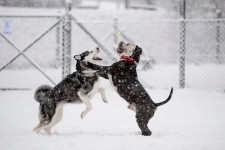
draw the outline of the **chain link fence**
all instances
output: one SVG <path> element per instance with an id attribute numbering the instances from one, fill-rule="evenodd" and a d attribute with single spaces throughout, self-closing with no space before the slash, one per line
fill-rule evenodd
<path id="1" fill-rule="evenodd" d="M 159 88 L 180 87 L 180 54 L 181 32 L 180 25 L 182 20 L 172 21 L 130 22 L 122 22 L 113 20 L 107 23 L 101 22 L 82 22 L 72 19 L 72 50 L 71 55 L 78 54 L 86 50 L 91 50 L 98 46 L 103 50 L 100 55 L 103 59 L 101 65 L 109 65 L 119 59 L 115 49 L 119 41 L 134 42 L 143 49 L 143 53 L 140 63 L 137 68 L 140 79 L 144 85 L 148 87 Z M 225 75 L 225 42 L 224 38 L 225 24 L 225 20 L 187 20 L 185 33 L 185 68 L 184 72 L 185 78 L 185 87 L 192 88 L 221 89 L 225 89 L 225 81 L 223 80 Z M 50 78 L 56 83 L 61 80 L 62 68 L 61 63 L 62 52 L 60 48 L 60 35 L 57 39 L 58 25 L 52 30 L 26 52 L 24 54 L 41 67 Z M 50 83 L 25 57 L 21 56 L 5 68 L 5 70 L 0 72 L 1 87 L 13 88 L 26 87 L 34 87 L 43 82 Z M 13 25 L 12 29 L 16 31 L 12 34 L 4 35 L 22 50 L 56 22 L 58 18 L 2 18 L 1 21 L 10 20 Z M 19 52 L 1 36 L 0 41 L 1 45 L 0 66 L 2 66 Z M 71 70 L 75 72 L 75 61 L 71 60 Z M 43 24 L 40 22 L 46 22 Z"/>
<path id="2" fill-rule="evenodd" d="M 137 67 L 140 80 L 145 86 L 155 88 L 169 88 L 172 86 L 178 88 L 182 86 L 181 83 L 183 83 L 185 87 L 190 88 L 213 89 L 218 89 L 220 90 L 225 88 L 225 80 L 222 79 L 225 74 L 225 51 L 224 47 L 225 43 L 223 32 L 225 27 L 225 20 L 183 20 L 141 21 L 128 21 L 126 22 L 118 20 L 105 23 L 106 22 L 80 22 L 74 19 L 73 21 L 72 40 L 72 54 L 79 53 L 85 50 L 90 50 L 98 46 L 102 49 L 102 54 L 100 54 L 103 59 L 102 65 L 109 65 L 115 62 L 114 58 L 118 60 L 120 58 L 116 53 L 116 47 L 119 41 L 133 42 L 143 48 L 143 54 L 141 57 L 141 61 Z M 185 23 L 185 31 L 180 27 Z M 184 48 L 184 53 L 180 53 L 180 48 Z M 184 63 L 183 69 L 179 66 Z M 183 79 L 181 76 L 181 71 L 183 74 Z M 77 24 L 82 24 L 82 28 L 81 26 Z"/>
<path id="3" fill-rule="evenodd" d="M 56 84 L 69 73 L 75 71 L 75 62 L 72 58 L 73 55 L 81 53 L 86 50 L 92 50 L 98 47 L 103 51 L 98 55 L 104 59 L 98 64 L 103 65 L 109 65 L 120 59 L 116 52 L 116 47 L 120 41 L 128 42 L 132 42 L 140 46 L 144 50 L 137 68 L 139 79 L 145 87 L 154 88 L 169 88 L 172 86 L 178 88 L 180 87 L 221 90 L 225 90 L 225 34 L 225 19 L 195 20 L 189 20 L 179 19 L 175 20 L 129 21 L 121 20 L 117 18 L 105 21 L 81 21 L 74 15 L 67 13 L 67 16 L 32 16 L 28 17 L 22 16 L 4 16 L 0 17 L 0 68 L 0 88 L 5 89 L 20 89 L 35 88 L 41 84 Z M 103 84 L 108 84 L 108 81 L 103 81 Z"/>
<path id="4" fill-rule="evenodd" d="M 47 84 L 54 84 L 60 81 L 61 77 L 61 60 L 60 41 L 60 27 L 62 20 L 60 17 L 50 16 L 1 16 L 0 19 L 0 64 L 0 89 L 28 89 L 36 87 L 45 82 Z"/>
<path id="5" fill-rule="evenodd" d="M 186 28 L 187 28 L 186 37 L 186 65 L 187 63 L 186 72 L 186 87 L 215 88 L 220 89 L 224 89 L 225 85 L 224 77 L 225 73 L 225 35 L 223 34 L 225 30 L 225 20 L 203 20 L 187 21 Z"/>

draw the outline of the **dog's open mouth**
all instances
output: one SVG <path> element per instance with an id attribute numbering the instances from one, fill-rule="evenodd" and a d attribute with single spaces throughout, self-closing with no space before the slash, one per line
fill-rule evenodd
<path id="1" fill-rule="evenodd" d="M 124 44 L 126 43 L 120 42 L 117 49 L 117 52 L 120 54 L 126 51 Z"/>
<path id="2" fill-rule="evenodd" d="M 102 58 L 98 57 L 95 55 L 93 58 L 93 60 L 102 60 Z"/>

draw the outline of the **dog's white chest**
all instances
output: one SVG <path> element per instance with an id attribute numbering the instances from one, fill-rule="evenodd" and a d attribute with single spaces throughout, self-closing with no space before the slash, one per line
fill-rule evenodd
<path id="1" fill-rule="evenodd" d="M 112 75 L 109 75 L 108 73 L 109 80 L 111 85 L 113 89 L 117 92 L 117 88 L 118 87 L 114 86 L 112 79 Z"/>
<path id="2" fill-rule="evenodd" d="M 93 90 L 92 88 L 91 92 L 88 93 L 88 95 L 91 99 L 98 91 L 99 87 L 99 82 L 100 84 L 99 79 L 94 83 Z"/>

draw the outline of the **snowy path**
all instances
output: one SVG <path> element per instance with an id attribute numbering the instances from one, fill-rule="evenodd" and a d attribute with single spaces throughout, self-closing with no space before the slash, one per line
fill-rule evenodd
<path id="1" fill-rule="evenodd" d="M 42 133 L 38 135 L 32 132 L 33 127 L 38 123 L 37 116 L 38 104 L 33 99 L 33 91 L 14 91 L 6 92 L 0 91 L 0 149 L 3 150 L 67 150 L 117 150 L 127 149 L 132 150 L 145 150 L 149 149 L 156 150 L 180 150 L 184 149 L 191 150 L 225 150 L 225 93 L 207 91 L 184 89 L 186 90 L 175 89 L 173 98 L 169 103 L 159 108 L 154 117 L 148 124 L 153 133 L 152 137 L 147 137 L 141 136 L 134 117 L 135 113 L 127 109 L 127 105 L 111 88 L 106 90 L 106 95 L 110 103 L 105 104 L 101 101 L 100 96 L 96 95 L 92 101 L 93 105 L 93 110 L 81 121 L 80 114 L 85 107 L 82 105 L 66 105 L 64 108 L 64 117 L 62 121 L 52 129 L 53 134 L 50 137 Z M 148 92 L 156 103 L 165 99 L 169 93 L 169 89 L 163 90 L 149 89 Z"/>

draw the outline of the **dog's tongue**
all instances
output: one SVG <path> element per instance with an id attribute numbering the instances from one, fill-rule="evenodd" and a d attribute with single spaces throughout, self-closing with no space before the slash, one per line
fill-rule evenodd
<path id="1" fill-rule="evenodd" d="M 98 57 L 93 57 L 93 60 L 102 60 L 102 58 Z"/>

